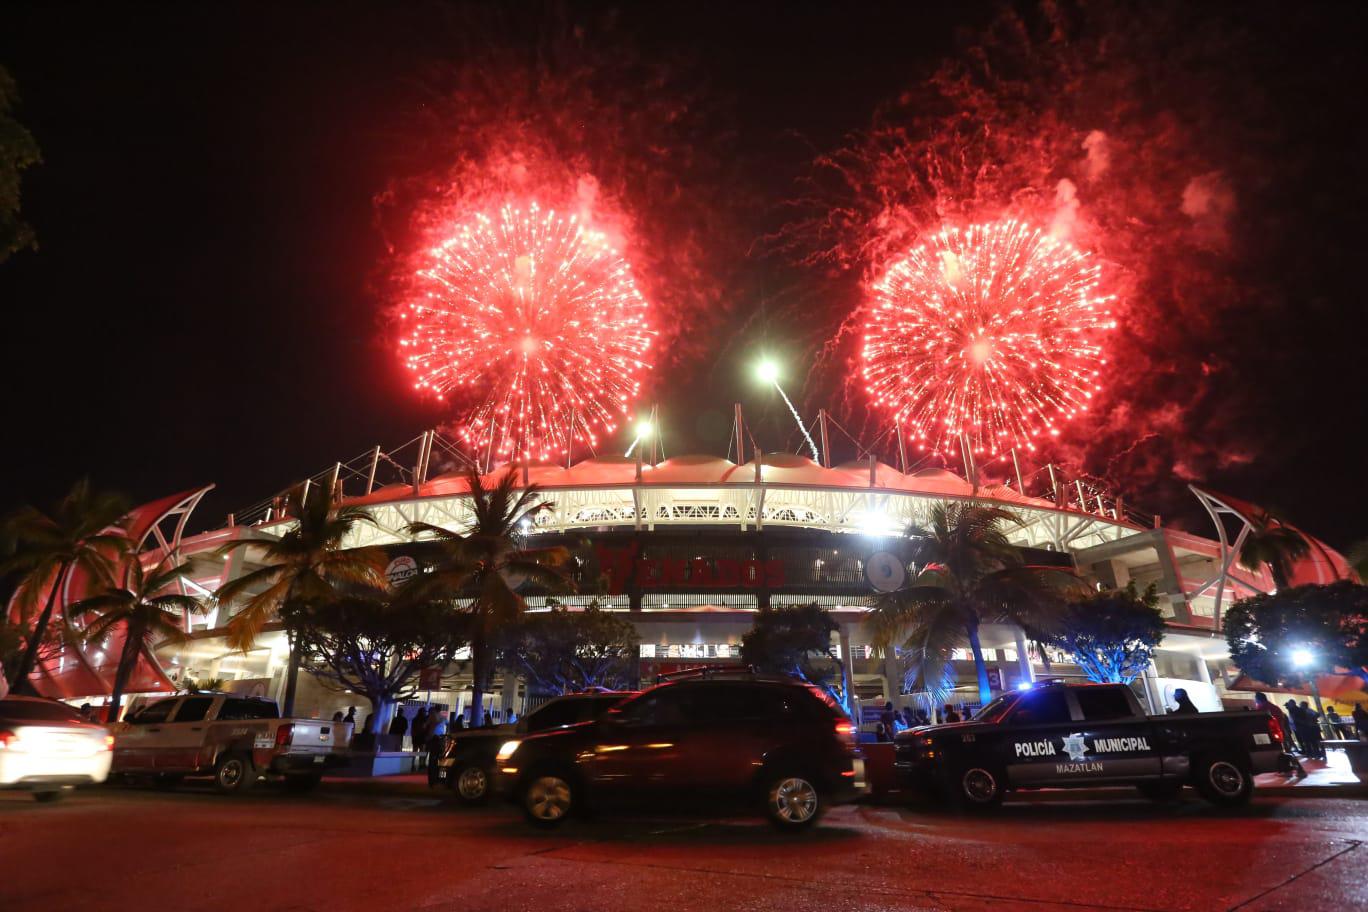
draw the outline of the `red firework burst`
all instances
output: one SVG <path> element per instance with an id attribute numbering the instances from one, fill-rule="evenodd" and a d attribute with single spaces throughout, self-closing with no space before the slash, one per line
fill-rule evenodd
<path id="1" fill-rule="evenodd" d="M 470 448 L 500 456 L 548 459 L 578 442 L 594 447 L 601 434 L 611 433 L 640 389 L 639 374 L 650 367 L 643 359 L 653 336 L 647 322 L 648 304 L 638 290 L 629 265 L 602 234 L 569 217 L 531 204 L 524 209 L 508 205 L 491 214 L 480 214 L 457 226 L 451 237 L 431 252 L 431 264 L 417 273 L 425 296 L 410 305 L 412 329 L 402 341 L 417 388 L 431 390 L 440 398 L 465 393 L 477 402 L 463 417 L 462 435 Z"/>
<path id="2" fill-rule="evenodd" d="M 1101 336 L 1116 325 L 1107 306 L 1113 298 L 1099 293 L 1099 268 L 1074 246 L 1021 222 L 1009 219 L 958 229 L 946 228 L 893 264 L 872 287 L 863 348 L 864 379 L 876 406 L 890 410 L 916 446 L 951 451 L 965 438 L 976 453 L 998 454 L 1017 446 L 1034 449 L 1038 437 L 1059 434 L 1058 426 L 1085 410 L 1098 386 L 1099 369 L 1105 362 Z"/>

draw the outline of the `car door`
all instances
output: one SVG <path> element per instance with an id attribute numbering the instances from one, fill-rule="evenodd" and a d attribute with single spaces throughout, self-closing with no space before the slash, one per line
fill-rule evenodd
<path id="1" fill-rule="evenodd" d="M 1071 778 L 1121 780 L 1127 781 L 1157 777 L 1160 773 L 1160 745 L 1154 742 L 1147 723 L 1143 716 L 1137 716 L 1123 686 L 1100 686 L 1071 687 L 1070 693 L 1077 705 L 1082 724 L 1079 728 L 1083 736 L 1082 747 L 1086 749 L 1081 767 Z"/>
<path id="2" fill-rule="evenodd" d="M 644 791 L 679 788 L 688 774 L 681 763 L 688 720 L 695 715 L 689 688 L 673 685 L 653 690 L 605 715 L 596 728 L 596 736 L 583 762 L 596 785 L 611 791 Z"/>
<path id="3" fill-rule="evenodd" d="M 171 717 L 162 724 L 153 766 L 159 771 L 191 771 L 195 769 L 198 757 L 205 738 L 206 722 L 210 710 L 217 697 L 210 695 L 192 695 L 182 699 Z"/>
<path id="4" fill-rule="evenodd" d="M 996 749 L 1012 786 L 1039 786 L 1057 782 L 1068 775 L 1068 768 L 1079 756 L 1077 739 L 1081 738 L 1063 687 L 1044 687 L 1026 693 L 1009 712 L 997 734 L 999 738 Z"/>
<path id="5" fill-rule="evenodd" d="M 160 744 L 164 725 L 179 702 L 178 696 L 153 702 L 125 720 L 124 727 L 116 733 L 115 747 L 112 768 L 118 771 L 140 771 L 153 769 Z"/>
<path id="6" fill-rule="evenodd" d="M 778 688 L 749 682 L 708 682 L 689 686 L 691 699 L 685 710 L 692 716 L 679 740 L 680 785 L 711 794 L 727 794 L 742 791 L 750 787 L 770 751 L 785 739 L 785 730 L 790 741 L 802 727 L 795 724 L 796 712 Z"/>

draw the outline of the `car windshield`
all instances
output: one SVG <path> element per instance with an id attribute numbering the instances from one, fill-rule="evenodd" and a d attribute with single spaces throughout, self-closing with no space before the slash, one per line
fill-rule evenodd
<path id="1" fill-rule="evenodd" d="M 1014 693 L 1005 693 L 1000 695 L 981 708 L 978 713 L 973 716 L 972 721 L 981 722 L 998 722 L 1005 716 L 1018 699 L 1019 695 Z"/>
<path id="2" fill-rule="evenodd" d="M 84 721 L 78 712 L 62 703 L 43 701 L 8 699 L 0 701 L 0 721 L 27 723 L 53 722 L 58 723 L 78 723 Z"/>

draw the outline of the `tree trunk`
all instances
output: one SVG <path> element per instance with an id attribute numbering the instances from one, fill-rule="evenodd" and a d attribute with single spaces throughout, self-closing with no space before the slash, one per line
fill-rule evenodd
<path id="1" fill-rule="evenodd" d="M 107 724 L 113 724 L 119 721 L 120 706 L 124 690 L 132 673 L 141 643 L 139 632 L 125 626 L 125 642 L 122 647 L 114 681 L 107 718 Z"/>
<path id="2" fill-rule="evenodd" d="M 979 635 L 979 623 L 975 618 L 967 623 L 967 633 L 976 671 L 981 705 L 985 705 L 992 700 L 991 688 L 989 683 L 986 664 L 982 654 L 982 650 Z"/>
<path id="3" fill-rule="evenodd" d="M 49 596 L 29 638 L 22 656 L 14 671 L 11 681 L 11 690 L 18 694 L 37 694 L 29 680 L 29 676 L 35 665 L 39 649 L 54 612 L 56 600 L 64 582 L 69 567 L 69 563 L 63 562 L 58 567 Z"/>
<path id="4" fill-rule="evenodd" d="M 483 723 L 483 698 L 485 691 L 485 676 L 487 672 L 487 656 L 483 637 L 478 635 L 472 640 L 472 672 L 473 676 L 472 691 L 471 728 L 479 728 Z"/>
<path id="5" fill-rule="evenodd" d="M 372 705 L 372 709 L 368 734 L 377 735 L 382 732 L 387 712 L 393 701 L 387 700 L 382 697 L 368 697 Z"/>
<path id="6" fill-rule="evenodd" d="M 286 686 L 282 711 L 282 718 L 293 718 L 300 662 L 300 657 L 295 636 L 287 631 L 287 638 L 289 642 L 289 651 Z"/>

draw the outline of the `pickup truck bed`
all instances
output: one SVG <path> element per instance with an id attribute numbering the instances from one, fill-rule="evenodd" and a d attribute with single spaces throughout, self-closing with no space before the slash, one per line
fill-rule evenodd
<path id="1" fill-rule="evenodd" d="M 1184 785 L 1193 785 L 1207 800 L 1223 805 L 1243 804 L 1252 794 L 1254 774 L 1280 768 L 1283 734 L 1269 715 L 1250 711 L 1147 716 L 1127 685 L 1046 683 L 1020 693 L 1005 694 L 985 707 L 973 721 L 913 729 L 897 735 L 895 765 L 902 786 L 934 788 L 969 806 L 996 806 L 1006 793 L 1017 789 L 1133 785 L 1150 798 L 1160 799 L 1175 796 Z"/>

